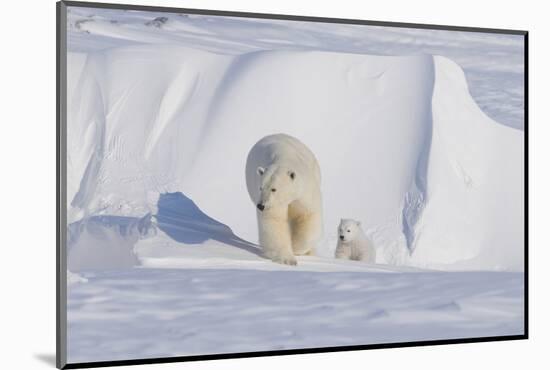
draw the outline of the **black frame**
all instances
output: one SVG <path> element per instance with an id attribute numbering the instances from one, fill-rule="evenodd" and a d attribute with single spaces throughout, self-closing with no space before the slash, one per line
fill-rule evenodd
<path id="1" fill-rule="evenodd" d="M 522 30 L 500 29 L 378 21 L 259 13 L 135 5 L 72 1 L 58 1 L 56 5 L 56 120 L 57 133 L 56 152 L 56 172 L 57 176 L 56 195 L 56 239 L 57 243 L 56 254 L 56 367 L 60 369 L 70 369 L 180 362 L 303 354 L 409 347 L 516 340 L 528 339 L 529 326 L 528 261 L 528 235 L 529 231 L 528 214 L 528 176 L 529 172 L 528 157 L 528 136 L 529 131 L 528 114 L 528 31 Z M 331 23 L 438 30 L 519 35 L 524 37 L 524 192 L 524 335 L 516 335 L 405 342 L 282 350 L 185 356 L 74 363 L 66 363 L 66 306 L 67 298 L 66 285 L 67 281 L 66 240 L 67 231 L 66 216 L 66 158 L 67 142 L 66 131 L 67 123 L 66 119 L 67 45 L 66 11 L 68 7 L 80 7 L 176 13 L 267 19 Z"/>

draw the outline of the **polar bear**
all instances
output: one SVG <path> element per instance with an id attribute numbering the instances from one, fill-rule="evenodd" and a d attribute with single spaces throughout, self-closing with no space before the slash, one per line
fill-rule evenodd
<path id="1" fill-rule="evenodd" d="M 376 250 L 371 241 L 364 233 L 359 222 L 351 219 L 342 219 L 338 228 L 338 240 L 337 247 L 335 251 L 335 258 L 348 259 L 372 263 L 376 263 Z"/>
<path id="2" fill-rule="evenodd" d="M 322 203 L 320 187 L 321 179 L 320 169 L 317 160 L 314 155 L 305 145 L 295 138 L 285 134 L 273 134 L 265 137 L 258 141 L 251 149 L 248 155 L 246 166 L 246 176 L 247 188 L 251 199 L 256 208 L 259 233 L 259 243 L 263 251 L 264 256 L 275 262 L 290 265 L 297 265 L 295 255 L 315 255 L 315 246 L 321 236 L 322 230 Z"/>

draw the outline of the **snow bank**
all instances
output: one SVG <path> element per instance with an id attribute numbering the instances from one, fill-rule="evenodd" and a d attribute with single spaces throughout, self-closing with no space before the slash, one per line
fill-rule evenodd
<path id="1" fill-rule="evenodd" d="M 493 35 L 338 25 L 76 8 L 70 8 L 68 42 L 68 192 L 67 353 L 70 362 L 173 356 L 509 335 L 524 333 L 524 273 L 512 272 L 445 272 L 429 270 L 523 270 L 523 133 L 488 119 L 472 99 L 462 68 L 447 58 L 416 53 L 420 50 L 443 50 L 476 73 L 492 111 L 522 123 L 522 90 L 513 94 L 517 99 L 502 109 L 491 90 L 518 84 L 523 64 L 511 55 L 522 47 L 522 41 Z M 279 265 L 262 257 L 257 242 L 256 211 L 246 192 L 245 163 L 249 148 L 261 137 L 278 131 L 296 136 L 313 150 L 321 166 L 325 234 L 316 256 L 298 256 L 298 266 Z M 357 218 L 378 248 L 378 264 L 333 259 L 340 218 Z M 409 56 L 375 56 L 395 53 Z"/>
<path id="2" fill-rule="evenodd" d="M 134 251 L 134 247 L 138 240 L 155 235 L 157 230 L 152 223 L 151 215 L 147 214 L 142 218 L 114 216 L 94 216 L 70 224 L 68 230 L 68 246 L 67 265 L 69 270 L 76 271 L 92 269 L 113 269 L 131 267 L 139 265 L 138 257 Z"/>
<path id="3" fill-rule="evenodd" d="M 386 27 L 344 24 L 244 18 L 147 12 L 122 12 L 117 10 L 69 7 L 68 24 L 68 46 L 71 51 L 89 51 L 133 44 L 177 44 L 212 52 L 232 55 L 261 50 L 300 49 L 330 51 L 376 55 L 406 55 L 425 54 L 446 56 L 456 62 L 464 69 L 472 96 L 488 115 L 502 124 L 522 129 L 524 125 L 524 37 L 520 35 L 508 35 L 485 33 Z"/>
<path id="4" fill-rule="evenodd" d="M 99 215 L 140 218 L 159 207 L 151 202 L 150 193 L 166 194 L 179 192 L 198 206 L 211 219 L 229 228 L 236 238 L 254 243 L 257 239 L 255 211 L 246 194 L 244 171 L 247 152 L 260 137 L 280 131 L 297 137 L 313 151 L 321 164 L 326 240 L 333 238 L 340 218 L 359 219 L 377 244 L 382 263 L 451 269 L 523 269 L 523 132 L 497 124 L 482 113 L 470 96 L 462 70 L 450 60 L 427 55 L 388 57 L 296 49 L 229 53 L 203 48 L 183 46 L 176 42 L 167 44 L 153 43 L 121 45 L 96 51 L 69 52 L 68 173 L 69 221 L 74 222 Z M 135 263 L 130 255 L 118 260 L 129 265 Z"/>
<path id="5" fill-rule="evenodd" d="M 483 114 L 469 95 L 462 70 L 454 63 L 442 57 L 435 57 L 436 80 L 432 102 L 433 108 L 434 131 L 428 167 L 428 201 L 422 218 L 416 228 L 418 249 L 411 257 L 410 263 L 441 267 L 452 264 L 455 268 L 468 269 L 522 270 L 524 262 L 523 251 L 524 237 L 524 160 L 523 133 L 498 125 Z"/>

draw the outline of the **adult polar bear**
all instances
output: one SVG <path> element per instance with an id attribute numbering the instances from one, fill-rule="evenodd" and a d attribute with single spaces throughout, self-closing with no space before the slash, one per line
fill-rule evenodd
<path id="1" fill-rule="evenodd" d="M 319 241 L 322 231 L 322 204 L 320 186 L 321 178 L 319 165 L 314 155 L 305 145 L 295 138 L 285 134 L 275 134 L 263 138 L 256 143 L 249 152 L 246 165 L 246 179 L 248 191 L 251 199 L 257 209 L 257 214 L 259 234 L 259 242 L 265 256 L 278 263 L 296 265 L 295 255 L 315 255 L 315 244 Z"/>

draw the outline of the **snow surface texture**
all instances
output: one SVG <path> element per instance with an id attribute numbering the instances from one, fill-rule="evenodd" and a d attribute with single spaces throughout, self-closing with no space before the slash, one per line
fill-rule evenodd
<path id="1" fill-rule="evenodd" d="M 523 294 L 523 276 L 518 273 L 493 273 L 489 272 L 451 273 L 306 272 L 235 270 L 195 270 L 189 269 L 167 270 L 135 269 L 84 275 L 90 282 L 71 289 L 68 301 L 70 316 L 68 349 L 71 361 L 93 361 L 251 351 L 258 351 L 365 344 L 517 334 L 523 332 L 523 301 L 517 298 Z"/>
<path id="2" fill-rule="evenodd" d="M 522 40 L 516 37 L 382 28 L 75 8 L 70 8 L 68 68 L 68 329 L 70 362 L 231 352 L 515 334 L 523 333 L 523 131 L 506 126 L 522 127 Z M 281 266 L 259 256 L 255 210 L 247 195 L 244 172 L 248 151 L 259 138 L 279 131 L 297 137 L 314 152 L 321 165 L 325 236 L 317 257 L 299 257 L 297 267 Z M 377 265 L 333 259 L 337 228 L 341 218 L 357 218 L 377 247 Z M 492 117 L 505 117 L 500 124 L 487 116 L 470 95 L 468 81 L 479 104 Z M 458 61 L 468 73 L 450 59 L 424 52 L 436 49 Z M 506 58 L 507 63 L 484 63 L 490 55 L 491 62 Z M 505 270 L 510 272 L 474 272 L 470 270 Z"/>
<path id="3" fill-rule="evenodd" d="M 69 18 L 69 49 L 87 52 L 120 45 L 148 43 L 171 43 L 182 44 L 221 53 L 238 54 L 251 51 L 281 49 L 299 49 L 337 51 L 352 53 L 378 55 L 406 55 L 425 54 L 446 56 L 457 63 L 464 69 L 472 96 L 485 113 L 500 123 L 520 129 L 524 128 L 524 49 L 523 36 L 449 31 L 322 23 L 280 21 L 276 20 L 239 18 L 142 12 L 72 8 Z"/>

